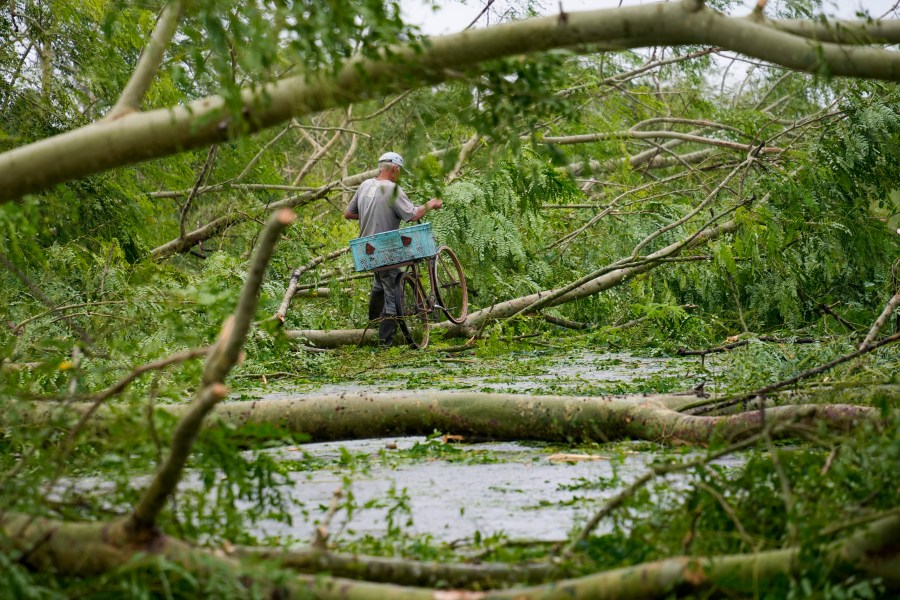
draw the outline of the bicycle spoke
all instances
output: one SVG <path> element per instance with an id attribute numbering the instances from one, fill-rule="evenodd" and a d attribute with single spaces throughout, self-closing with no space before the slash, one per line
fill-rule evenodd
<path id="1" fill-rule="evenodd" d="M 403 295 L 401 323 L 402 334 L 407 338 L 407 342 L 413 347 L 421 349 L 427 347 L 429 334 L 428 325 L 428 315 L 420 286 L 413 274 L 407 273 L 402 277 Z"/>
<path id="2" fill-rule="evenodd" d="M 465 320 L 468 312 L 468 296 L 465 278 L 458 260 L 453 252 L 447 246 L 442 246 L 438 250 L 431 267 L 431 274 L 434 280 L 434 290 L 437 304 L 450 320 L 455 323 L 460 323 Z"/>

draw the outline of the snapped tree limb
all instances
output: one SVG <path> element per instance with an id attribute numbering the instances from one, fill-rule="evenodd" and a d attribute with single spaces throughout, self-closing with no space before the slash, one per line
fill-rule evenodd
<path id="1" fill-rule="evenodd" d="M 140 105 L 151 85 L 162 62 L 165 49 L 172 40 L 184 8 L 184 0 L 175 0 L 166 5 L 157 23 L 150 40 L 140 57 L 136 68 L 117 102 L 105 119 L 110 120 L 115 120 L 140 109 Z"/>
<path id="2" fill-rule="evenodd" d="M 749 553 L 707 557 L 678 556 L 534 586 L 479 592 L 468 592 L 357 581 L 320 574 L 279 579 L 277 584 L 267 575 L 235 560 L 193 547 L 175 538 L 158 533 L 143 543 L 124 543 L 103 523 L 71 523 L 8 513 L 0 516 L 0 548 L 32 569 L 66 575 L 84 576 L 105 573 L 138 561 L 162 557 L 200 575 L 215 572 L 219 577 L 230 575 L 237 586 L 257 584 L 268 591 L 267 597 L 342 600 L 349 598 L 419 600 L 451 599 L 474 600 L 567 600 L 573 598 L 615 599 L 620 598 L 668 598 L 677 592 L 732 589 L 758 589 L 759 582 L 780 575 L 803 573 L 804 563 L 800 548 L 788 548 Z M 836 581 L 843 581 L 851 572 L 878 579 L 890 590 L 900 589 L 900 517 L 890 514 L 864 525 L 852 535 L 814 548 L 816 560 L 830 566 L 826 571 Z"/>
<path id="3" fill-rule="evenodd" d="M 254 317 L 260 288 L 264 274 L 282 230 L 296 219 L 293 212 L 284 208 L 272 216 L 263 233 L 251 261 L 251 265 L 234 314 L 227 319 L 217 342 L 208 355 L 203 375 L 202 385 L 194 401 L 177 425 L 169 454 L 138 503 L 129 519 L 123 525 L 126 531 L 138 535 L 153 529 L 157 517 L 179 481 L 196 437 L 206 416 L 228 392 L 223 380 L 236 362 Z"/>
<path id="4" fill-rule="evenodd" d="M 454 73 L 473 68 L 488 60 L 519 54 L 608 41 L 623 49 L 655 45 L 705 44 L 718 46 L 782 66 L 812 73 L 900 81 L 900 56 L 884 49 L 816 41 L 802 35 L 816 35 L 801 29 L 789 32 L 766 20 L 728 17 L 699 3 L 681 2 L 581 12 L 567 12 L 564 20 L 555 15 L 431 38 L 415 46 L 394 46 L 380 59 L 351 59 L 333 77 L 323 71 L 289 78 L 242 93 L 242 110 L 235 115 L 221 97 L 213 96 L 186 105 L 135 114 L 119 119 L 93 124 L 0 154 L 0 201 L 8 201 L 56 184 L 114 168 L 232 139 L 236 135 L 256 132 L 294 117 L 367 99 L 374 94 L 394 93 L 444 81 Z M 898 27 L 887 21 L 877 30 L 882 41 L 892 41 Z M 866 29 L 865 23 L 851 26 Z M 842 40 L 860 42 L 857 38 Z"/>
<path id="5" fill-rule="evenodd" d="M 499 303 L 471 313 L 463 324 L 457 325 L 448 322 L 438 323 L 433 326 L 443 328 L 449 337 L 471 337 L 476 334 L 490 321 L 508 318 L 554 294 L 553 300 L 539 306 L 554 306 L 589 296 L 619 285 L 662 264 L 682 251 L 701 244 L 735 230 L 739 226 L 736 221 L 731 220 L 716 226 L 701 229 L 687 239 L 676 242 L 649 255 L 642 260 L 605 267 L 580 283 L 555 290 L 547 290 Z M 374 338 L 370 330 L 353 329 L 349 330 L 288 330 L 285 335 L 297 339 L 305 339 L 312 345 L 324 348 L 331 348 L 352 344 L 364 343 Z"/>

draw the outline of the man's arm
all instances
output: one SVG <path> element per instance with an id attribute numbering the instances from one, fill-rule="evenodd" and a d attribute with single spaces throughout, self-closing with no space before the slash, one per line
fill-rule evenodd
<path id="1" fill-rule="evenodd" d="M 358 207 L 360 192 L 361 189 L 365 183 L 364 181 L 357 189 L 353 197 L 346 208 L 344 214 L 345 219 L 350 220 L 359 220 L 360 216 Z"/>
<path id="2" fill-rule="evenodd" d="M 442 200 L 437 198 L 433 198 L 421 206 L 417 207 L 413 215 L 409 220 L 412 221 L 417 221 L 424 217 L 429 212 L 432 210 L 438 210 L 442 208 Z"/>

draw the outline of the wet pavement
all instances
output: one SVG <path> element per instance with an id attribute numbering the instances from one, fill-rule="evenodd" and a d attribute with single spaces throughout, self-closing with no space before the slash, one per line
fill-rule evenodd
<path id="1" fill-rule="evenodd" d="M 270 451 L 284 461 L 293 461 L 290 494 L 298 502 L 292 525 L 271 521 L 259 522 L 256 535 L 308 542 L 338 488 L 352 492 L 355 508 L 349 521 L 344 508 L 336 513 L 330 529 L 346 540 L 386 534 L 389 518 L 408 534 L 429 536 L 445 542 L 501 534 L 516 540 L 559 541 L 582 524 L 608 499 L 646 471 L 646 464 L 666 450 L 644 443 L 567 449 L 556 446 L 511 443 L 459 444 L 458 456 L 421 437 L 310 444 Z M 579 352 L 535 363 L 525 373 L 517 374 L 514 363 L 489 375 L 466 368 L 466 363 L 442 365 L 437 376 L 429 366 L 408 370 L 397 376 L 378 378 L 369 373 L 365 380 L 323 385 L 307 384 L 261 396 L 262 400 L 317 394 L 410 390 L 409 381 L 426 374 L 441 381 L 441 388 L 521 393 L 585 393 L 601 386 L 663 376 L 683 378 L 686 387 L 694 383 L 696 362 L 679 359 L 636 357 L 628 354 Z M 549 459 L 553 454 L 562 452 L 595 456 L 594 460 L 559 462 Z"/>

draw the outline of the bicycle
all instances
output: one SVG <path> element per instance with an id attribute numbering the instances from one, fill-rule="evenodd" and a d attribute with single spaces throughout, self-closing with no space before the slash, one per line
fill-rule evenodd
<path id="1" fill-rule="evenodd" d="M 420 349 L 426 348 L 429 340 L 429 316 L 439 308 L 453 324 L 462 324 L 468 315 L 468 296 L 467 285 L 461 265 L 455 253 L 447 246 L 440 246 L 433 256 L 415 259 L 392 265 L 389 268 L 408 267 L 400 281 L 403 299 L 399 317 L 401 329 L 411 346 Z M 418 263 L 427 261 L 427 277 L 419 271 Z"/>

